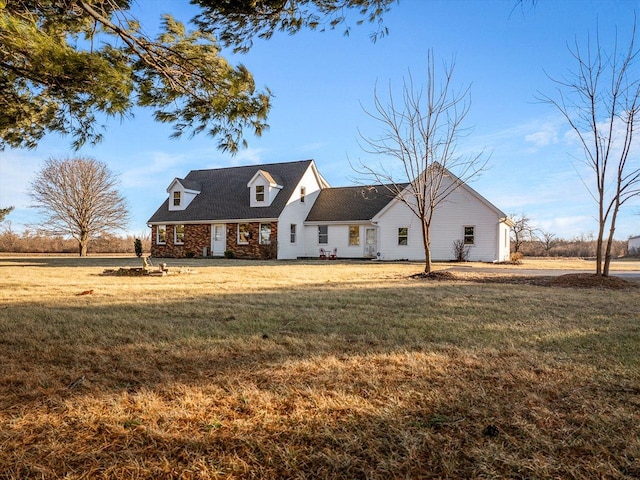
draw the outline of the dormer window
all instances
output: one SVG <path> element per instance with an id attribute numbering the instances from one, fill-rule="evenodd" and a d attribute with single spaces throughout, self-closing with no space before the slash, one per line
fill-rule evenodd
<path id="1" fill-rule="evenodd" d="M 178 211 L 185 210 L 191 203 L 201 192 L 201 188 L 199 183 L 183 179 L 175 178 L 166 190 L 169 195 L 168 202 L 168 211 Z"/>
<path id="2" fill-rule="evenodd" d="M 266 207 L 271 206 L 273 201 L 279 192 L 283 187 L 270 173 L 263 170 L 258 170 L 247 184 L 247 186 L 250 190 L 250 207 Z"/>

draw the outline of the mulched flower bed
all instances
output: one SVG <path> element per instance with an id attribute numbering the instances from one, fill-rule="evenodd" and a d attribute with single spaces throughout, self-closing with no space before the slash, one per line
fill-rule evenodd
<path id="1" fill-rule="evenodd" d="M 423 272 L 409 276 L 410 278 L 437 281 L 468 281 L 480 283 L 525 284 L 530 285 L 552 287 L 575 288 L 627 289 L 640 288 L 640 282 L 613 276 L 604 277 L 600 275 L 588 273 L 569 274 L 558 276 L 525 276 L 509 274 L 479 273 L 455 273 L 447 271 L 437 271 L 427 274 Z"/>

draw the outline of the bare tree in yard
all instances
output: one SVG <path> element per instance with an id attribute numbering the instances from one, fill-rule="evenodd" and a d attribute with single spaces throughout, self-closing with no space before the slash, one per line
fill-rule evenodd
<path id="1" fill-rule="evenodd" d="M 129 216 L 125 201 L 115 188 L 118 182 L 117 176 L 103 163 L 94 159 L 81 157 L 82 158 L 54 159 L 47 160 L 30 185 L 30 195 L 35 207 L 43 213 L 42 232 L 54 235 L 69 235 L 78 241 L 79 256 L 86 256 L 89 241 L 99 235 L 111 233 L 115 230 L 125 229 Z"/>
<path id="2" fill-rule="evenodd" d="M 514 253 L 518 253 L 524 243 L 532 240 L 535 236 L 536 229 L 532 224 L 530 219 L 524 214 L 512 214 L 509 216 L 512 220 L 514 224 L 511 230 L 511 240 Z"/>
<path id="3" fill-rule="evenodd" d="M 640 73 L 638 67 L 640 51 L 635 45 L 636 27 L 635 20 L 629 45 L 622 50 L 615 42 L 612 53 L 605 51 L 597 36 L 595 46 L 588 41 L 586 47 L 582 47 L 576 42 L 570 52 L 575 62 L 575 69 L 564 79 L 552 79 L 557 85 L 555 97 L 542 95 L 541 100 L 554 106 L 562 114 L 576 136 L 584 154 L 582 160 L 596 177 L 592 181 L 582 180 L 597 204 L 598 233 L 596 243 L 596 274 L 608 276 L 617 217 L 620 209 L 628 200 L 640 194 L 640 154 L 637 142 L 632 141 L 636 127 L 636 118 L 640 111 Z M 607 227 L 608 235 L 605 241 Z"/>
<path id="4" fill-rule="evenodd" d="M 384 159 L 376 165 L 369 165 L 362 162 L 354 169 L 368 180 L 384 185 L 391 195 L 403 202 L 420 220 L 425 257 L 425 275 L 432 272 L 431 249 L 431 226 L 437 208 L 463 184 L 479 174 L 487 166 L 482 153 L 469 156 L 460 154 L 457 150 L 459 140 L 469 132 L 462 125 L 470 109 L 469 87 L 456 90 L 453 84 L 454 63 L 443 65 L 442 79 L 436 75 L 433 52 L 429 51 L 427 59 L 427 69 L 426 84 L 419 89 L 415 89 L 411 76 L 403 82 L 401 101 L 397 104 L 389 86 L 388 100 L 381 100 L 376 88 L 374 92 L 374 111 L 365 113 L 382 125 L 383 132 L 377 137 L 361 136 L 364 142 L 363 149 L 368 153 L 379 155 Z"/>

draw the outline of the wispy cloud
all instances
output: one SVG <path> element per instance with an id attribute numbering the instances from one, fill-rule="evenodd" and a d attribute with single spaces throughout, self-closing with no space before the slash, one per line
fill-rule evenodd
<path id="1" fill-rule="evenodd" d="M 225 166 L 235 166 L 251 164 L 257 164 L 264 163 L 263 154 L 265 151 L 264 149 L 256 148 L 248 148 L 238 152 L 235 156 L 229 157 L 231 164 Z"/>
<path id="2" fill-rule="evenodd" d="M 139 156 L 134 162 L 136 166 L 132 168 L 124 170 L 121 175 L 122 186 L 126 188 L 141 187 L 150 187 L 157 188 L 159 179 L 162 185 L 167 184 L 176 176 L 185 175 L 184 169 L 189 162 L 187 155 L 183 154 L 171 154 L 163 152 L 151 152 Z"/>
<path id="3" fill-rule="evenodd" d="M 550 123 L 547 123 L 539 130 L 524 136 L 525 141 L 532 144 L 536 147 L 544 147 L 555 144 L 559 143 L 559 137 L 558 126 Z"/>

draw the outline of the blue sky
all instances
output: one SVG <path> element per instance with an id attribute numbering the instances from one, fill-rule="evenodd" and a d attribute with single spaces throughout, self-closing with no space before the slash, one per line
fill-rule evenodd
<path id="1" fill-rule="evenodd" d="M 244 63 L 254 75 L 258 87 L 269 87 L 275 95 L 268 130 L 261 138 L 248 137 L 249 147 L 233 157 L 215 150 L 215 140 L 205 136 L 170 140 L 171 127 L 153 122 L 148 112 L 136 111 L 134 118 L 108 121 L 102 144 L 72 152 L 69 139 L 48 136 L 36 150 L 8 150 L 0 153 L 0 207 L 16 206 L 7 219 L 16 232 L 38 220 L 27 196 L 28 184 L 45 159 L 83 154 L 105 162 L 121 177 L 120 191 L 129 202 L 132 218 L 127 231 L 137 235 L 147 232 L 146 221 L 166 197 L 166 188 L 174 177 L 184 177 L 190 170 L 313 158 L 331 186 L 352 185 L 355 175 L 349 163 L 380 161 L 362 152 L 358 132 L 374 137 L 381 129 L 362 110 L 371 108 L 375 83 L 383 90 L 400 87 L 410 71 L 416 84 L 425 76 L 427 51 L 432 48 L 437 63 L 455 58 L 454 82 L 461 86 L 470 85 L 472 106 L 466 125 L 474 129 L 459 147 L 473 154 L 482 151 L 489 157 L 489 169 L 470 185 L 506 213 L 526 214 L 538 226 L 565 239 L 597 232 L 596 207 L 577 173 L 588 179 L 589 171 L 573 157 L 581 155 L 571 143 L 566 124 L 553 108 L 535 101 L 536 92 L 552 94 L 555 87 L 546 73 L 558 79 L 574 66 L 566 45 L 598 32 L 604 46 L 612 45 L 617 33 L 622 42 L 628 41 L 635 9 L 640 13 L 639 0 L 538 0 L 535 7 L 518 7 L 515 0 L 401 0 L 384 18 L 390 34 L 374 43 L 370 41 L 371 25 L 356 26 L 353 16 L 350 37 L 342 36 L 342 31 L 304 32 L 294 36 L 276 35 L 267 42 L 257 42 L 247 55 L 226 55 L 234 63 Z M 138 0 L 144 20 L 156 21 L 164 10 L 188 20 L 193 14 L 189 6 L 177 14 L 173 5 L 187 3 L 168 0 Z M 616 239 L 640 234 L 640 200 L 625 206 L 617 224 Z"/>

